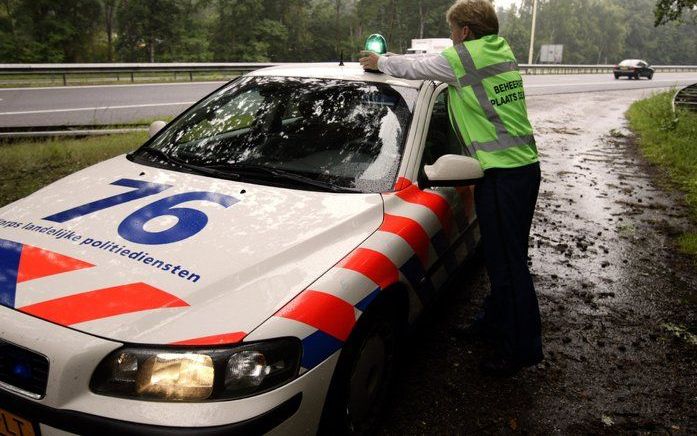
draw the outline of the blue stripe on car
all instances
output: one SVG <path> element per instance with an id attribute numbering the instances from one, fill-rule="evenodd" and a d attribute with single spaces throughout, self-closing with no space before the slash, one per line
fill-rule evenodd
<path id="1" fill-rule="evenodd" d="M 11 241 L 4 240 L 0 240 L 0 304 L 10 307 L 14 307 L 16 290 L 17 278 L 19 265 L 22 249 L 22 245 Z"/>

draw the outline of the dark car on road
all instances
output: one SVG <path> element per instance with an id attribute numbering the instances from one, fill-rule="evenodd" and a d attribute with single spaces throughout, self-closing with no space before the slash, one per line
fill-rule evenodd
<path id="1" fill-rule="evenodd" d="M 619 79 L 620 76 L 626 76 L 630 79 L 639 79 L 643 76 L 651 80 L 654 74 L 654 70 L 646 61 L 635 59 L 627 59 L 614 66 L 613 71 L 615 79 Z"/>

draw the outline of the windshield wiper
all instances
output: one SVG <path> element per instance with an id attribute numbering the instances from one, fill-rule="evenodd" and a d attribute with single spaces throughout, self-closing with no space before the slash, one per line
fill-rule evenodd
<path id="1" fill-rule="evenodd" d="M 166 162 L 183 168 L 197 174 L 227 179 L 239 180 L 242 174 L 274 180 L 281 179 L 294 182 L 305 186 L 309 186 L 332 192 L 363 192 L 354 188 L 338 186 L 329 182 L 314 179 L 292 171 L 258 165 L 244 164 L 234 164 L 230 163 L 220 164 L 199 165 L 191 164 L 173 156 L 159 149 L 151 147 L 146 147 L 138 150 L 146 152 L 157 156 Z"/>
<path id="2" fill-rule="evenodd" d="M 168 154 L 159 149 L 151 147 L 144 147 L 134 151 L 131 155 L 132 156 L 139 152 L 146 152 L 156 156 L 167 162 L 172 163 L 179 165 L 182 163 L 179 160 Z"/>
<path id="3" fill-rule="evenodd" d="M 207 166 L 203 166 L 191 164 L 168 154 L 159 149 L 151 147 L 145 147 L 136 151 L 144 151 L 157 156 L 166 162 L 170 163 L 188 170 L 195 174 L 212 176 L 212 177 L 236 180 L 240 178 L 239 174 L 233 173 L 229 171 L 222 171 L 216 168 Z"/>
<path id="4" fill-rule="evenodd" d="M 285 180 L 297 183 L 302 185 L 309 186 L 332 192 L 363 192 L 354 188 L 338 186 L 332 183 L 319 180 L 309 177 L 293 171 L 259 165 L 247 164 L 239 164 L 228 163 L 224 164 L 217 164 L 206 167 L 218 170 L 223 169 L 228 169 L 238 174 L 242 175 L 261 176 L 265 178 L 274 180 L 279 179 Z"/>

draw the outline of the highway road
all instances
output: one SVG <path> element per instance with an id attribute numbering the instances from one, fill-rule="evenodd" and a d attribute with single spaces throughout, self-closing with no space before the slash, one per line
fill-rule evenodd
<path id="1" fill-rule="evenodd" d="M 0 89 L 0 128 L 43 126 L 77 126 L 133 123 L 147 119 L 176 115 L 226 82 L 188 82 L 171 84 L 106 85 L 75 87 L 28 88 L 12 88 Z M 657 73 L 653 80 L 616 80 L 610 75 L 554 75 L 524 76 L 526 92 L 528 96 L 541 95 L 612 91 L 636 89 L 667 88 L 697 83 L 697 73 Z"/>

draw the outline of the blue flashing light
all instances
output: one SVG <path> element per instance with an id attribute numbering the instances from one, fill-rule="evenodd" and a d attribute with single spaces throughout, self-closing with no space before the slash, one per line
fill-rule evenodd
<path id="1" fill-rule="evenodd" d="M 31 368 L 28 364 L 21 362 L 15 362 L 12 367 L 12 374 L 16 377 L 23 380 L 27 381 L 32 378 L 32 373 Z"/>

